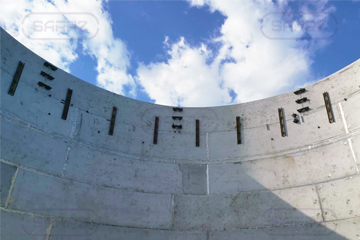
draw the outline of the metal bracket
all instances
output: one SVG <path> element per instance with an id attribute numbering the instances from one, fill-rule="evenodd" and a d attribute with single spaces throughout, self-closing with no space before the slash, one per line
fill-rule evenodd
<path id="1" fill-rule="evenodd" d="M 181 124 L 179 125 L 172 124 L 172 128 L 175 129 L 182 129 L 182 125 Z"/>
<path id="2" fill-rule="evenodd" d="M 39 81 L 38 83 L 38 87 L 39 86 L 46 89 L 46 90 L 50 90 L 53 88 L 48 85 L 44 84 L 44 83 Z"/>
<path id="3" fill-rule="evenodd" d="M 184 118 L 180 116 L 173 116 L 172 119 L 175 120 L 182 120 Z"/>
<path id="4" fill-rule="evenodd" d="M 182 112 L 183 110 L 183 108 L 175 107 L 174 106 L 173 111 L 178 112 L 176 111 Z"/>
<path id="5" fill-rule="evenodd" d="M 11 84 L 10 88 L 8 92 L 8 94 L 12 96 L 14 95 L 19 81 L 23 70 L 25 65 L 25 63 L 23 63 L 20 61 L 19 61 L 17 69 L 13 78 L 13 80 Z"/>
<path id="6" fill-rule="evenodd" d="M 299 104 L 309 101 L 308 100 L 308 98 L 307 97 L 303 97 L 305 98 L 297 99 L 295 102 Z"/>
<path id="7" fill-rule="evenodd" d="M 280 124 L 281 133 L 282 137 L 285 137 L 286 136 L 285 121 L 283 110 L 283 108 L 278 108 L 278 109 Z"/>
<path id="8" fill-rule="evenodd" d="M 309 107 L 305 107 L 297 110 L 300 114 L 301 113 L 311 110 L 310 109 Z"/>
<path id="9" fill-rule="evenodd" d="M 241 144 L 241 123 L 240 118 L 238 115 L 236 118 L 236 122 L 237 138 L 237 144 Z"/>
<path id="10" fill-rule="evenodd" d="M 300 121 L 298 115 L 295 113 L 293 113 L 292 116 L 294 118 L 293 122 L 296 123 L 300 123 Z"/>
<path id="11" fill-rule="evenodd" d="M 158 135 L 159 121 L 159 117 L 155 117 L 155 124 L 154 133 L 153 144 L 157 144 L 158 140 Z"/>
<path id="12" fill-rule="evenodd" d="M 43 71 L 42 70 L 40 74 L 45 77 L 49 80 L 53 80 L 55 78 L 53 77 L 47 73 L 46 73 Z"/>
<path id="13" fill-rule="evenodd" d="M 200 120 L 196 119 L 196 147 L 199 147 L 200 145 L 200 132 L 199 125 L 199 121 Z"/>
<path id="14" fill-rule="evenodd" d="M 111 120 L 110 125 L 109 131 L 109 135 L 113 135 L 115 123 L 117 111 L 117 107 L 114 106 L 113 108 Z"/>
<path id="15" fill-rule="evenodd" d="M 305 88 L 301 88 L 293 93 L 296 95 L 298 95 L 305 92 L 307 90 Z"/>
<path id="16" fill-rule="evenodd" d="M 329 94 L 328 92 L 324 92 L 323 94 L 325 103 L 326 110 L 328 115 L 329 122 L 332 123 L 335 121 L 334 118 L 334 116 L 332 110 Z"/>
<path id="17" fill-rule="evenodd" d="M 62 118 L 64 120 L 68 119 L 67 118 L 68 113 L 71 100 L 73 90 L 68 88 L 67 93 L 66 100 L 65 98 L 65 103 L 63 111 Z"/>
<path id="18" fill-rule="evenodd" d="M 54 71 L 56 71 L 58 68 L 53 65 L 52 64 L 48 62 L 44 62 L 44 66 L 49 68 Z"/>

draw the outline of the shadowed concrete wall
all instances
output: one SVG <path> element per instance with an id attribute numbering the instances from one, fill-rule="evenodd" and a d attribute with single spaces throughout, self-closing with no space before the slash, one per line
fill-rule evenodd
<path id="1" fill-rule="evenodd" d="M 201 239 L 205 240 L 228 239 L 358 239 L 360 235 L 360 180 L 359 169 L 360 147 L 360 60 L 324 79 L 307 87 L 305 92 L 297 95 L 292 92 L 259 101 L 229 106 L 201 108 L 184 108 L 180 111 L 169 106 L 160 106 L 123 97 L 93 86 L 59 69 L 54 70 L 44 65 L 45 61 L 23 46 L 1 29 L 1 166 L 1 239 Z M 14 94 L 7 94 L 16 76 L 19 61 L 25 64 Z M 323 96 L 324 91 L 329 93 L 334 122 L 330 124 Z M 68 89 L 72 90 L 67 119 L 62 119 Z M 113 135 L 109 135 L 113 108 L 117 108 Z M 284 113 L 284 127 L 286 137 L 282 135 L 278 108 Z M 154 141 L 155 116 L 159 118 L 157 145 Z M 238 135 L 236 117 L 240 117 L 241 145 L 237 140 Z M 196 119 L 199 119 L 199 147 L 196 146 Z M 309 106 L 309 111 L 300 113 L 296 110 Z M 309 99 L 302 104 L 295 101 L 305 97 Z M 298 123 L 294 123 L 293 113 L 297 114 Z M 182 125 L 181 129 L 173 128 L 173 124 L 177 126 Z M 52 88 L 47 90 L 40 82 Z M 183 119 L 173 119 L 174 115 Z"/>

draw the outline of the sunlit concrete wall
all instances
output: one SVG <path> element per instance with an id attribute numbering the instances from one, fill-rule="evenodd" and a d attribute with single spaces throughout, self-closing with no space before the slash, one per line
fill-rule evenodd
<path id="1" fill-rule="evenodd" d="M 173 107 L 150 104 L 114 94 L 89 84 L 59 69 L 54 71 L 44 65 L 44 60 L 23 46 L 1 29 L 1 166 L 1 239 L 198 239 L 209 240 L 222 239 L 359 239 L 360 232 L 360 60 L 320 81 L 306 87 L 306 92 L 296 95 L 292 92 L 259 101 L 229 106 L 201 108 L 183 108 L 182 112 L 174 111 Z M 25 64 L 14 96 L 7 94 L 20 61 Z M 334 121 L 330 124 L 324 101 L 323 92 L 329 92 Z M 67 119 L 63 120 L 64 101 L 69 88 L 73 91 Z M 282 137 L 278 108 L 284 111 L 286 136 Z M 114 105 L 117 110 L 113 136 L 108 134 Z M 159 117 L 158 142 L 153 144 L 155 117 Z M 241 145 L 237 141 L 236 117 L 240 117 Z M 196 119 L 199 119 L 199 147 L 196 146 Z M 300 105 L 294 101 L 306 97 L 310 100 Z M 38 85 L 39 81 L 53 88 L 49 91 Z M 50 80 L 40 74 L 41 70 L 55 78 Z M 296 111 L 307 106 L 311 109 L 302 114 Z M 299 123 L 294 123 L 292 113 L 298 114 Z M 182 125 L 182 129 L 173 129 L 172 124 Z M 172 116 L 181 116 L 183 120 L 173 120 Z"/>

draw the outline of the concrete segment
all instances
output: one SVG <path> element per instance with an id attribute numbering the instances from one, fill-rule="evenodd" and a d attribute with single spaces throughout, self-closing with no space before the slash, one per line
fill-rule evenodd
<path id="1" fill-rule="evenodd" d="M 0 175 L 1 179 L 0 184 L 0 203 L 1 207 L 5 207 L 6 202 L 8 198 L 11 187 L 17 168 L 17 167 L 7 164 L 0 162 Z"/>
<path id="2" fill-rule="evenodd" d="M 77 183 L 24 170 L 20 170 L 18 174 L 16 184 L 12 195 L 13 201 L 9 204 L 9 208 L 19 210 L 59 217 L 82 220 L 83 221 L 125 226 L 148 227 L 152 228 L 167 229 L 171 227 L 171 195 L 166 195 L 132 192 L 96 187 L 86 184 Z"/>
<path id="3" fill-rule="evenodd" d="M 351 151 L 346 141 L 340 141 L 340 142 L 313 149 L 312 151 L 299 152 L 295 154 L 272 158 L 267 158 L 258 160 L 234 163 L 222 164 L 209 164 L 210 193 L 218 194 L 221 193 L 235 193 L 241 191 L 262 190 L 271 189 L 269 190 L 287 188 L 327 181 L 357 174 L 356 171 Z"/>
<path id="4" fill-rule="evenodd" d="M 60 175 L 65 161 L 65 157 L 68 143 L 63 139 L 50 137 L 49 135 L 43 132 L 34 131 L 31 126 L 24 126 L 10 121 L 0 116 L 1 126 L 1 134 L 0 138 L 1 150 L 1 158 L 8 161 L 38 170 L 58 175 Z"/>
<path id="5" fill-rule="evenodd" d="M 341 103 L 343 111 L 346 113 L 345 119 L 349 130 L 351 131 L 352 130 L 358 129 L 360 126 L 359 116 L 360 108 L 356 103 L 360 101 L 360 94 L 358 93 L 350 97 L 347 97 L 345 102 L 345 100 L 344 99 Z"/>
<path id="6" fill-rule="evenodd" d="M 26 214 L 21 214 L 14 212 L 10 212 L 2 210 L 0 211 L 1 225 L 1 229 L 0 236 L 1 240 L 46 240 L 47 232 L 50 223 L 50 219 L 44 218 L 44 217 Z"/>
<path id="7" fill-rule="evenodd" d="M 65 173 L 65 177 L 82 182 L 87 182 L 96 185 L 101 185 L 115 188 L 130 189 L 136 191 L 162 193 L 182 193 L 182 174 L 177 164 L 157 163 L 134 160 L 105 153 L 96 151 L 88 147 L 79 145 L 73 145 L 70 153 L 68 162 Z"/>
<path id="8" fill-rule="evenodd" d="M 197 229 L 201 228 L 220 229 L 245 228 L 252 228 L 260 226 L 282 226 L 289 218 L 296 223 L 311 223 L 321 221 L 321 212 L 316 191 L 310 186 L 304 187 L 269 192 L 267 191 L 239 192 L 238 194 L 228 195 L 187 196 L 175 196 L 174 219 L 174 225 L 175 229 Z"/>
<path id="9" fill-rule="evenodd" d="M 176 231 L 160 230 L 150 229 L 130 228 L 111 226 L 97 225 L 91 224 L 87 224 L 76 222 L 66 222 L 55 221 L 53 227 L 50 240 L 96 240 L 100 239 L 115 240 L 121 239 L 128 240 L 138 240 L 138 239 L 155 240 L 207 240 L 207 236 L 206 231 Z"/>
<path id="10" fill-rule="evenodd" d="M 20 84 L 14 96 L 10 96 L 9 94 L 0 94 L 1 104 L 1 111 L 5 114 L 10 115 L 19 119 L 26 120 L 30 124 L 49 132 L 55 132 L 66 137 L 70 137 L 70 130 L 73 124 L 71 121 L 65 122 L 61 119 L 61 115 L 63 106 L 58 99 L 54 99 L 51 92 L 42 93 L 27 84 Z M 6 90 L 11 83 L 13 77 L 1 69 L 1 89 Z"/>
<path id="11" fill-rule="evenodd" d="M 360 177 L 358 174 L 357 176 L 339 180 L 333 181 L 318 185 L 319 191 L 319 196 L 321 200 L 324 209 L 331 209 L 331 211 L 324 211 L 324 215 L 325 221 L 329 221 L 343 219 L 358 217 L 360 216 Z"/>
<path id="12" fill-rule="evenodd" d="M 189 164 L 187 165 L 182 165 L 181 164 L 180 169 L 182 172 L 182 178 L 183 188 L 184 194 L 200 195 L 202 194 L 203 195 L 207 193 L 207 175 L 206 171 L 207 169 L 207 165 L 201 165 Z"/>
<path id="13" fill-rule="evenodd" d="M 230 240 L 238 240 L 242 239 L 251 240 L 265 239 L 274 240 L 286 240 L 290 239 L 295 240 L 337 240 L 354 239 L 358 239 L 360 235 L 359 230 L 360 218 L 355 218 L 353 219 L 349 219 L 338 221 L 326 223 L 316 224 L 297 226 L 287 226 L 278 228 L 250 229 L 238 230 L 216 231 L 212 231 L 209 235 L 209 240 L 221 240 L 225 239 Z"/>

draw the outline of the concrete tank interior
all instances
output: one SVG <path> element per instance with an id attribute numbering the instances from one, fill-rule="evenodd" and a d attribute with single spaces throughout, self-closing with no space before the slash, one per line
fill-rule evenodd
<path id="1" fill-rule="evenodd" d="M 184 240 L 294 239 L 360 239 L 360 60 L 321 80 L 302 89 L 262 100 L 236 105 L 201 108 L 185 108 L 156 105 L 123 97 L 89 84 L 59 69 L 33 53 L 1 29 L 1 108 L 0 112 L 1 122 L 1 240 L 117 239 Z"/>

